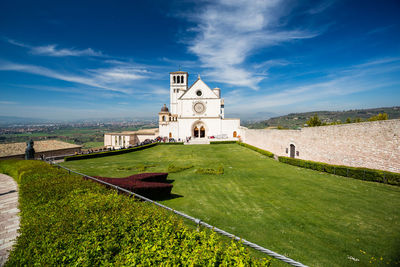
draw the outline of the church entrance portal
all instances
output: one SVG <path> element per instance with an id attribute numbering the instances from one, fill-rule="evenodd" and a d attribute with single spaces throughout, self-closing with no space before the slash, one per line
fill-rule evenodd
<path id="1" fill-rule="evenodd" d="M 200 129 L 200 138 L 204 138 L 205 136 L 205 129 L 203 125 Z"/>
<path id="2" fill-rule="evenodd" d="M 291 158 L 295 158 L 295 145 L 291 144 L 290 145 L 290 156 Z"/>
<path id="3" fill-rule="evenodd" d="M 199 124 L 195 124 L 193 127 L 192 133 L 194 138 L 205 138 L 206 136 L 206 129 L 204 125 L 202 124 L 204 123 L 197 123 Z"/>

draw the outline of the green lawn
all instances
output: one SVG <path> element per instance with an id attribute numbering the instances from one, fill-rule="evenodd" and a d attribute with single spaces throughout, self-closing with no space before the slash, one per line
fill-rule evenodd
<path id="1" fill-rule="evenodd" d="M 104 146 L 104 142 L 86 142 L 84 143 L 83 144 L 83 149 L 93 148 L 102 147 Z"/>
<path id="2" fill-rule="evenodd" d="M 167 205 L 237 235 L 310 266 L 355 266 L 376 265 L 399 265 L 400 237 L 400 188 L 383 184 L 368 182 L 327 174 L 283 164 L 244 147 L 234 144 L 224 145 L 173 146 L 158 146 L 141 151 L 116 156 L 68 162 L 62 164 L 89 175 L 99 175 L 113 177 L 124 177 L 145 168 L 147 172 L 166 172 L 171 162 L 177 167 L 194 166 L 178 173 L 170 173 L 168 178 L 174 180 L 172 193 L 183 196 L 163 201 Z M 224 175 L 197 174 L 198 168 L 211 168 L 217 170 L 222 165 L 224 169 Z"/>

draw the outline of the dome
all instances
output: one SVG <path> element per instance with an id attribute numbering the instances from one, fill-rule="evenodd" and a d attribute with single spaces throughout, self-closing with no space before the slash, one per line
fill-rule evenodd
<path id="1" fill-rule="evenodd" d="M 167 109 L 166 104 L 163 104 L 165 105 L 161 108 L 161 112 L 169 112 L 168 107 Z"/>

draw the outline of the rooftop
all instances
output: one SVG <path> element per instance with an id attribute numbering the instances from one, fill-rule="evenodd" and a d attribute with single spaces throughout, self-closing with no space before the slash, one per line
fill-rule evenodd
<path id="1" fill-rule="evenodd" d="M 35 153 L 43 152 L 48 151 L 64 149 L 73 148 L 79 148 L 83 146 L 68 143 L 56 140 L 45 140 L 43 141 L 34 141 L 34 145 Z M 0 157 L 25 154 L 25 152 L 27 145 L 24 141 L 20 143 L 19 143 L 0 144 Z"/>

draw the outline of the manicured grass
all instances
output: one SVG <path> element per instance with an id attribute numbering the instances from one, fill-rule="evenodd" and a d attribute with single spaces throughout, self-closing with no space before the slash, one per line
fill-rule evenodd
<path id="1" fill-rule="evenodd" d="M 314 171 L 280 163 L 247 148 L 234 144 L 227 145 L 167 146 L 158 146 L 141 151 L 110 157 L 67 162 L 62 164 L 89 175 L 97 175 L 113 177 L 123 177 L 133 173 L 138 173 L 136 166 L 148 166 L 145 172 L 165 172 L 172 163 L 177 167 L 194 166 L 179 172 L 171 173 L 168 178 L 174 180 L 172 193 L 183 196 L 163 201 L 167 205 L 235 234 L 299 261 L 310 266 L 355 266 L 372 264 L 385 266 L 399 264 L 400 238 L 400 188 L 383 184 L 362 181 Z M 214 175 L 195 173 L 200 168 L 209 168 L 217 170 L 221 165 L 224 170 L 223 174 Z M 122 167 L 134 167 L 130 171 Z"/>
<path id="2" fill-rule="evenodd" d="M 104 146 L 104 142 L 86 142 L 84 143 L 83 144 L 83 149 L 92 148 L 102 147 Z"/>

